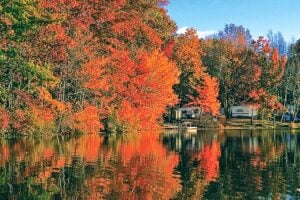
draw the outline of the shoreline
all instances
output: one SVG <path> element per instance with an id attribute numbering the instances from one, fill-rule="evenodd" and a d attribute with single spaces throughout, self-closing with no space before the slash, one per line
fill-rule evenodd
<path id="1" fill-rule="evenodd" d="M 179 121 L 175 123 L 166 123 L 163 125 L 165 130 L 172 129 L 183 129 L 180 127 L 180 123 L 188 121 L 192 123 L 194 127 L 197 127 L 197 130 L 273 130 L 284 129 L 295 130 L 300 129 L 300 123 L 290 122 L 284 122 L 264 120 L 265 121 L 259 120 L 253 120 L 251 123 L 251 119 L 227 119 L 223 121 L 220 120 L 215 122 L 211 121 L 201 121 L 198 119 L 188 119 L 180 121 Z"/>

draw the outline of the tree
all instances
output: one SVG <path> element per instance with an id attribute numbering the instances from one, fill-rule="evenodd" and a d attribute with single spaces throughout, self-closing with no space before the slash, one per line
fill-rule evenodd
<path id="1" fill-rule="evenodd" d="M 176 38 L 173 55 L 173 60 L 176 62 L 177 66 L 181 73 L 180 76 L 180 82 L 176 85 L 174 87 L 175 92 L 178 96 L 180 100 L 180 106 L 181 106 L 190 102 L 190 97 L 195 97 L 198 95 L 196 90 L 196 86 L 201 82 L 201 78 L 204 76 L 204 68 L 201 61 L 202 49 L 200 45 L 200 41 L 197 35 L 196 30 L 188 29 L 184 34 L 180 35 Z"/>
<path id="2" fill-rule="evenodd" d="M 169 61 L 167 57 L 161 52 L 157 51 L 148 53 L 149 52 L 139 52 L 135 61 L 131 59 L 129 53 L 121 52 L 116 51 L 108 60 L 88 63 L 83 69 L 83 74 L 89 78 L 84 86 L 104 101 L 102 101 L 104 108 L 108 107 L 108 111 L 116 115 L 117 121 L 121 124 L 126 123 L 131 126 L 149 128 L 161 117 L 164 112 L 167 105 L 172 105 L 177 102 L 177 99 L 173 92 L 172 87 L 177 81 L 178 73 L 175 65 Z"/>
<path id="3" fill-rule="evenodd" d="M 44 113 L 43 111 L 43 105 L 37 100 L 38 92 L 39 94 L 38 88 L 48 89 L 55 86 L 57 81 L 48 65 L 40 63 L 38 60 L 32 58 L 28 53 L 35 51 L 32 45 L 32 41 L 36 32 L 47 22 L 46 18 L 43 18 L 39 9 L 38 8 L 38 2 L 34 0 L 22 1 L 5 1 L 0 2 L 0 28 L 1 32 L 0 41 L 0 105 L 6 109 L 9 113 L 9 125 L 12 130 L 25 132 L 28 131 L 32 132 L 34 130 L 29 127 L 35 127 L 38 129 L 43 129 L 43 126 L 51 119 L 52 112 Z M 22 116 L 27 119 L 22 120 Z"/>
<path id="4" fill-rule="evenodd" d="M 258 54 L 259 58 L 259 63 L 258 63 L 260 66 L 262 71 L 262 75 L 260 81 L 261 87 L 265 88 L 268 92 L 275 95 L 278 94 L 278 85 L 280 84 L 284 71 L 284 67 L 286 63 L 286 57 L 284 56 L 280 56 L 278 51 L 275 47 L 274 49 L 270 47 L 270 45 L 269 41 L 262 37 L 258 37 L 260 38 L 255 42 L 254 42 L 252 47 L 254 51 Z"/>
<path id="5" fill-rule="evenodd" d="M 209 114 L 215 115 L 219 114 L 220 108 L 220 103 L 217 98 L 218 98 L 218 93 L 219 91 L 217 79 L 213 77 L 206 75 L 202 84 L 195 87 L 198 93 L 198 97 L 192 97 L 192 101 L 188 104 L 193 105 L 200 106 L 202 110 L 202 112 L 207 113 L 211 113 Z"/>
<path id="6" fill-rule="evenodd" d="M 268 101 L 278 101 L 279 87 L 284 70 L 284 67 L 286 60 L 284 56 L 280 56 L 276 48 L 271 48 L 269 41 L 262 37 L 260 38 L 249 46 L 245 41 L 245 36 L 241 35 L 234 39 L 208 39 L 203 42 L 204 51 L 203 62 L 209 74 L 217 77 L 219 84 L 219 98 L 227 116 L 230 116 L 230 108 L 235 105 L 244 104 L 259 104 L 260 103 L 263 112 L 271 112 L 274 107 L 279 102 L 275 102 L 271 105 L 268 105 Z M 261 97 L 256 97 L 261 94 L 265 94 Z M 265 92 L 258 92 L 262 90 Z"/>
<path id="7" fill-rule="evenodd" d="M 203 42 L 204 54 L 202 58 L 203 64 L 207 69 L 207 73 L 217 78 L 219 83 L 219 98 L 225 111 L 226 116 L 229 117 L 230 115 L 230 110 L 232 106 L 242 104 L 249 103 L 250 99 L 249 97 L 249 93 L 258 86 L 258 82 L 260 78 L 261 74 L 261 70 L 257 62 L 258 57 L 253 51 L 246 46 L 244 42 L 243 37 L 242 37 L 235 41 L 231 41 L 220 39 L 208 39 Z"/>
<path id="8" fill-rule="evenodd" d="M 180 106 L 187 105 L 193 105 L 200 106 L 203 112 L 209 113 L 216 116 L 219 112 L 220 104 L 217 98 L 218 96 L 218 83 L 216 79 L 209 76 L 206 72 L 206 70 L 202 64 L 201 58 L 203 54 L 203 52 L 200 41 L 195 30 L 189 28 L 184 34 L 180 35 L 176 38 L 173 55 L 173 60 L 175 60 L 178 67 L 181 73 L 180 76 L 180 82 L 173 87 L 180 100 Z"/>
<path id="9" fill-rule="evenodd" d="M 223 31 L 219 31 L 218 36 L 219 39 L 223 39 L 229 41 L 238 41 L 241 36 L 244 37 L 245 41 L 245 44 L 250 45 L 252 41 L 252 37 L 250 33 L 249 29 L 244 28 L 242 25 L 238 26 L 234 24 L 226 24 Z"/>
<path id="10" fill-rule="evenodd" d="M 279 32 L 275 33 L 274 35 L 272 30 L 269 30 L 267 36 L 268 40 L 269 38 L 270 46 L 273 48 L 277 48 L 279 52 L 280 55 L 286 55 L 287 53 L 287 44 L 281 32 Z"/>
<path id="11" fill-rule="evenodd" d="M 0 28 L 1 32 L 0 41 L 0 106 L 9 116 L 4 118 L 5 124 L 9 118 L 9 127 L 14 130 L 34 132 L 47 130 L 60 133 L 69 132 L 76 130 L 82 132 L 98 132 L 109 120 L 114 121 L 118 127 L 135 127 L 148 126 L 159 123 L 166 107 L 176 103 L 177 99 L 173 92 L 172 87 L 177 82 L 178 70 L 164 50 L 172 43 L 172 38 L 176 29 L 175 23 L 170 19 L 162 5 L 166 4 L 166 0 L 136 1 L 86 1 L 74 0 L 70 1 L 52 0 L 5 1 L 0 2 Z"/>
<path id="12" fill-rule="evenodd" d="M 253 51 L 257 53 L 259 59 L 258 64 L 261 69 L 261 77 L 259 81 L 259 87 L 255 90 L 251 92 L 251 96 L 255 96 L 254 100 L 259 100 L 259 104 L 261 107 L 261 112 L 262 116 L 266 115 L 270 117 L 276 112 L 281 109 L 281 105 L 278 98 L 279 91 L 279 87 L 284 73 L 284 69 L 286 62 L 286 56 L 280 56 L 277 49 L 272 49 L 268 40 L 260 36 L 257 41 L 252 44 Z"/>
<path id="13" fill-rule="evenodd" d="M 293 114 L 293 119 L 295 120 L 298 113 L 299 113 L 300 101 L 300 78 L 299 80 L 300 72 L 300 58 L 298 50 L 300 45 L 299 41 L 295 42 L 297 43 L 291 45 L 289 51 L 287 63 L 285 67 L 285 70 L 281 84 L 281 98 L 284 106 L 290 105 L 292 109 L 291 110 Z M 282 114 L 282 121 L 284 116 L 284 115 L 284 111 Z"/>
<path id="14" fill-rule="evenodd" d="M 53 65 L 61 82 L 55 92 L 61 102 L 70 102 L 71 106 L 70 119 L 76 120 L 78 125 L 83 124 L 87 117 L 81 116 L 87 107 L 92 107 L 97 111 L 99 120 L 120 128 L 134 127 L 139 129 L 143 126 L 149 126 L 159 121 L 167 106 L 176 103 L 176 98 L 171 88 L 177 81 L 178 72 L 174 64 L 166 57 L 162 51 L 169 41 L 175 29 L 175 25 L 166 14 L 165 10 L 158 5 L 166 1 L 115 1 L 111 2 L 103 1 L 96 2 L 92 1 L 85 2 L 81 1 L 49 1 L 45 0 L 42 5 L 50 16 L 55 17 L 55 23 L 45 28 L 42 33 L 42 46 L 47 46 L 46 54 L 50 52 L 49 60 L 45 60 Z M 70 122 L 64 122 L 69 127 Z"/>

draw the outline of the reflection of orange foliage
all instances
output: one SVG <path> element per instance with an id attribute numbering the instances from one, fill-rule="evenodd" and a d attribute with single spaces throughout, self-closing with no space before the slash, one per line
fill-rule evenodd
<path id="1" fill-rule="evenodd" d="M 54 164 L 54 168 L 60 168 L 64 167 L 65 163 L 65 157 L 59 157 L 61 158 L 57 158 L 59 159 L 57 160 L 55 166 Z"/>
<path id="2" fill-rule="evenodd" d="M 251 159 L 251 165 L 255 167 L 257 167 L 261 169 L 265 168 L 268 164 L 270 162 L 275 160 L 277 156 L 282 154 L 283 150 L 283 146 L 281 145 L 278 147 L 276 147 L 272 145 L 271 147 L 266 150 L 262 150 L 260 147 L 254 148 L 253 152 L 254 154 Z"/>
<path id="3" fill-rule="evenodd" d="M 148 134 L 142 134 L 144 135 L 135 136 L 127 141 L 123 141 L 120 145 L 116 145 L 114 148 L 118 147 L 114 151 L 118 156 L 118 160 L 120 161 L 121 167 L 116 166 L 105 161 L 105 168 L 109 169 L 113 174 L 113 178 L 101 176 L 102 177 L 94 177 L 86 181 L 90 194 L 85 198 L 94 199 L 100 199 L 113 194 L 120 199 L 168 199 L 174 195 L 179 190 L 180 186 L 179 180 L 173 177 L 173 169 L 178 164 L 179 160 L 178 156 L 173 154 L 169 154 L 159 141 L 155 135 Z M 115 160 L 115 154 L 108 153 L 105 160 Z M 98 189 L 99 187 L 103 188 L 101 193 Z"/>
<path id="4" fill-rule="evenodd" d="M 0 148 L 0 163 L 3 164 L 9 159 L 9 154 L 10 152 L 8 146 L 4 144 L 4 146 L 3 144 Z"/>
<path id="5" fill-rule="evenodd" d="M 17 161 L 19 161 L 19 162 L 25 159 L 26 151 L 24 151 L 24 148 L 22 144 L 18 143 L 17 143 L 13 145 L 11 150 L 11 154 L 10 155 L 14 154 L 12 153 L 14 152 L 18 152 Z M 39 159 L 40 161 L 40 158 Z"/>
<path id="6" fill-rule="evenodd" d="M 83 196 L 84 199 L 102 199 L 112 194 L 117 195 L 119 199 L 168 199 L 176 194 L 180 187 L 180 180 L 173 175 L 174 168 L 178 165 L 179 159 L 178 155 L 168 152 L 160 142 L 156 134 L 145 134 L 137 135 L 125 141 L 121 141 L 117 139 L 113 139 L 114 145 L 107 146 L 103 145 L 104 138 L 98 134 L 86 134 L 79 138 L 74 138 L 66 142 L 61 144 L 65 151 L 63 156 L 59 155 L 55 150 L 57 144 L 51 140 L 44 143 L 34 143 L 34 139 L 30 142 L 25 140 L 15 145 L 12 149 L 13 153 L 17 158 L 17 162 L 24 160 L 31 160 L 26 167 L 23 174 L 25 176 L 33 176 L 33 173 L 37 173 L 38 181 L 42 183 L 46 183 L 52 179 L 53 172 L 56 172 L 66 165 L 72 166 L 72 159 L 74 156 L 82 158 L 84 165 L 90 164 L 98 168 L 95 175 L 85 179 L 85 183 L 88 189 L 88 193 Z M 10 152 L 8 147 L 4 145 L 0 147 L 1 161 L 9 159 Z M 96 165 L 97 161 L 101 157 L 103 160 L 103 166 Z M 47 183 L 42 187 L 50 187 Z M 108 171 L 112 173 L 101 173 Z M 24 152 L 29 152 L 29 154 L 24 154 Z M 99 187 L 103 188 L 100 192 Z M 19 180 L 22 181 L 22 176 Z"/>
<path id="7" fill-rule="evenodd" d="M 86 151 L 86 161 L 89 162 L 96 162 L 99 155 L 100 145 L 103 140 L 103 139 L 97 135 L 93 134 L 95 135 L 90 135 L 87 139 L 85 143 Z"/>
<path id="8" fill-rule="evenodd" d="M 54 149 L 50 148 L 46 148 L 45 150 L 44 148 L 43 154 L 43 158 L 46 159 L 51 159 L 54 155 L 55 154 Z"/>
<path id="9" fill-rule="evenodd" d="M 116 182 L 112 183 L 115 190 L 121 183 L 121 188 L 116 191 L 125 192 L 127 197 L 130 199 L 153 199 L 157 198 L 162 199 L 167 199 L 173 196 L 180 187 L 179 179 L 174 178 L 173 173 L 174 168 L 178 165 L 179 159 L 178 155 L 168 154 L 166 150 L 162 145 L 157 138 L 152 135 L 146 134 L 142 134 L 137 141 L 121 145 L 120 150 L 119 150 L 122 157 L 124 168 L 123 172 L 117 172 L 120 179 Z M 133 189 L 138 189 L 144 192 L 139 196 L 137 197 Z M 124 184 L 123 179 L 127 177 L 130 179 L 130 185 Z"/>
<path id="10" fill-rule="evenodd" d="M 38 176 L 42 182 L 45 182 L 51 175 L 52 171 L 52 167 L 47 167 L 43 169 L 44 170 L 39 171 Z"/>
<path id="11" fill-rule="evenodd" d="M 70 151 L 77 156 L 85 157 L 87 162 L 96 162 L 99 155 L 99 152 L 101 144 L 103 140 L 103 137 L 101 137 L 97 134 L 86 134 L 79 139 L 81 140 L 75 140 L 75 141 L 71 143 Z"/>
<path id="12" fill-rule="evenodd" d="M 120 151 L 122 155 L 123 161 L 126 162 L 130 161 L 131 158 L 136 155 L 145 156 L 153 155 L 162 157 L 166 156 L 166 151 L 163 147 L 159 142 L 157 137 L 156 136 L 158 135 L 142 134 L 144 135 L 137 136 L 137 141 L 134 141 L 126 144 L 122 144 L 120 148 Z"/>
<path id="13" fill-rule="evenodd" d="M 205 145 L 198 157 L 200 161 L 200 166 L 201 170 L 204 170 L 205 178 L 206 181 L 214 181 L 218 178 L 219 174 L 219 158 L 221 155 L 220 145 L 218 141 L 214 140 L 211 145 Z"/>

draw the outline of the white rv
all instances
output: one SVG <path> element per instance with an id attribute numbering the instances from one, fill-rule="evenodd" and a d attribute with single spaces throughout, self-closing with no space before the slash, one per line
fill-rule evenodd
<path id="1" fill-rule="evenodd" d="M 245 117 L 249 118 L 253 117 L 257 117 L 258 113 L 258 110 L 256 106 L 250 105 L 242 105 L 238 106 L 233 106 L 231 109 L 231 115 L 233 118 L 238 117 Z"/>

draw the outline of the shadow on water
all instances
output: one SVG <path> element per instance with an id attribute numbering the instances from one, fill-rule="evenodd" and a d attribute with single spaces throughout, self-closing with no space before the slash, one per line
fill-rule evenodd
<path id="1" fill-rule="evenodd" d="M 215 131 L 201 131 L 196 134 L 184 134 L 166 132 L 162 135 L 149 133 L 131 136 L 127 135 L 85 135 L 67 138 L 37 138 L 5 139 L 0 140 L 0 199 L 224 199 L 228 198 L 245 199 L 258 199 L 262 198 L 281 199 L 295 199 L 300 198 L 299 190 L 300 186 L 300 134 L 292 133 L 288 130 L 266 130 L 262 131 L 246 130 L 229 130 L 221 132 Z"/>

